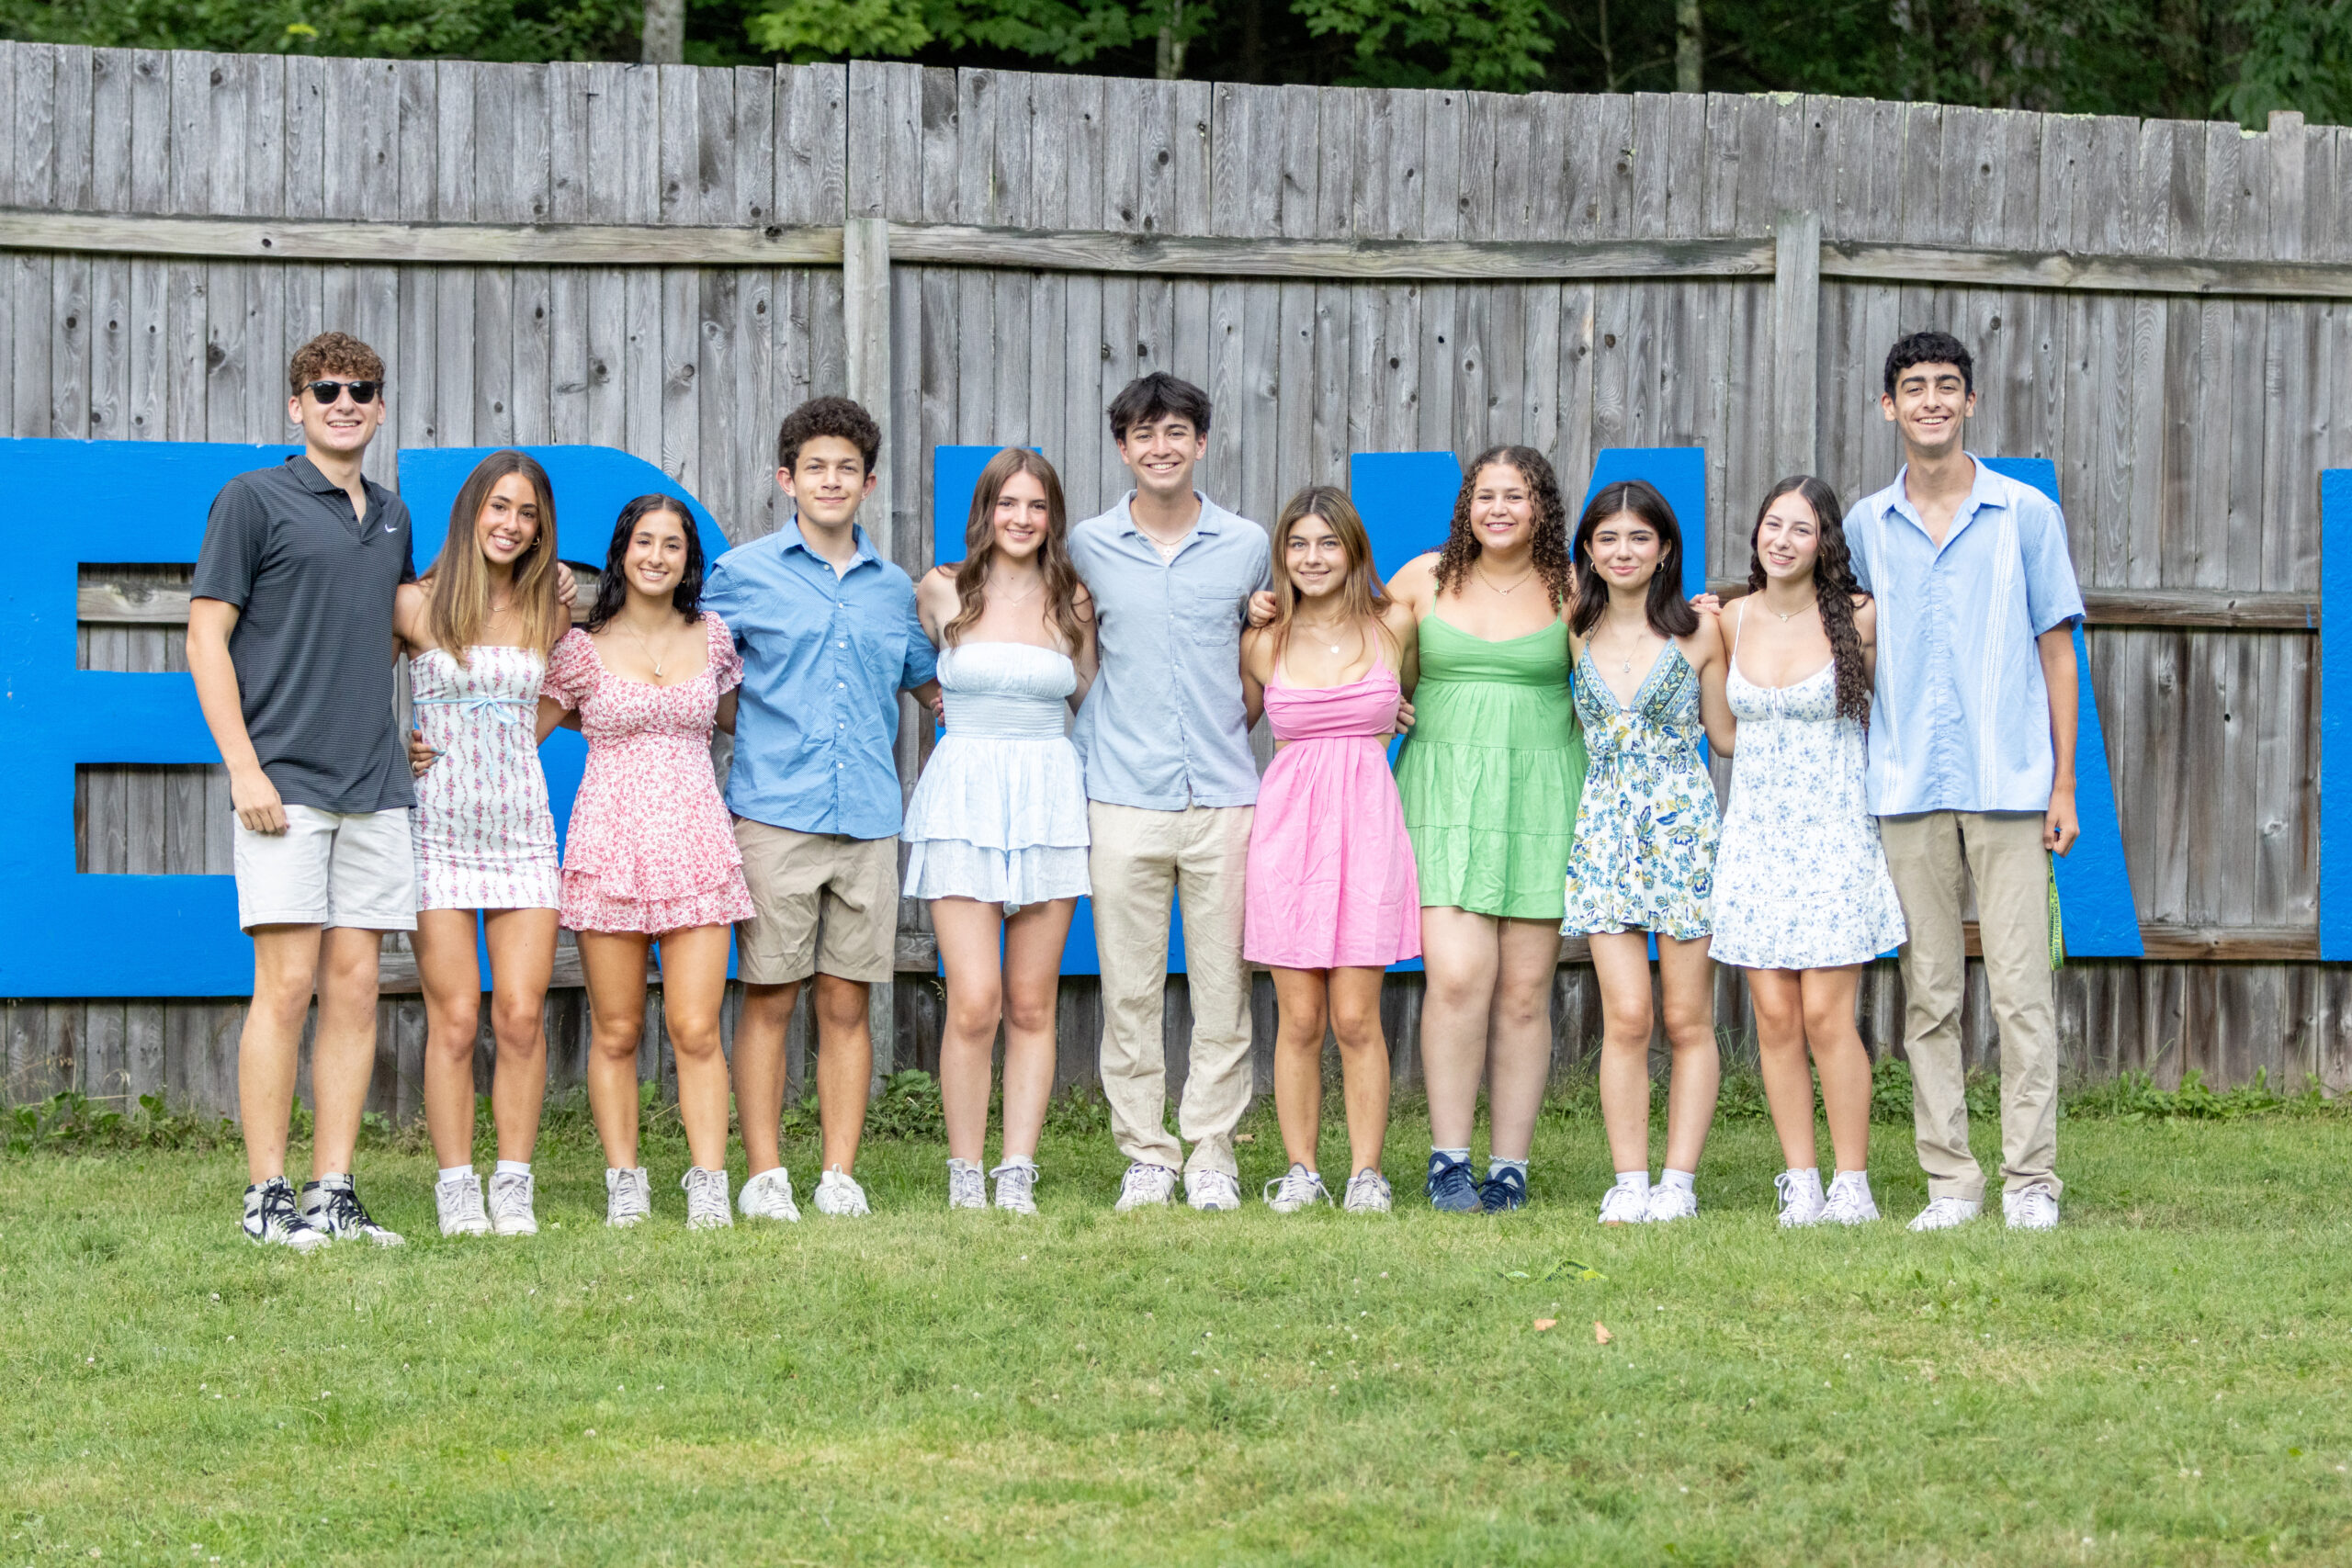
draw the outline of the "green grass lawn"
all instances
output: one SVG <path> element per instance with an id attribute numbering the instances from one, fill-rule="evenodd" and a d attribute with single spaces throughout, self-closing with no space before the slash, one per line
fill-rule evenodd
<path id="1" fill-rule="evenodd" d="M 1876 1128 L 1881 1225 L 1782 1235 L 1770 1221 L 1771 1137 L 1752 1121 L 1719 1131 L 1691 1224 L 1600 1232 L 1592 1215 L 1609 1165 L 1596 1122 L 1547 1119 L 1535 1152 L 1533 1207 L 1505 1219 L 1270 1214 L 1254 1199 L 1280 1156 L 1262 1111 L 1244 1158 L 1251 1205 L 1239 1215 L 1110 1213 L 1119 1164 L 1104 1135 L 1050 1139 L 1037 1219 L 945 1213 L 941 1146 L 894 1141 L 869 1148 L 873 1219 L 687 1234 L 674 1137 L 650 1144 L 657 1214 L 634 1233 L 602 1228 L 601 1159 L 576 1131 L 542 1150 L 539 1237 L 445 1242 L 433 1234 L 430 1156 L 383 1147 L 363 1157 L 362 1190 L 406 1248 L 340 1245 L 311 1259 L 247 1247 L 233 1231 L 243 1166 L 234 1151 L 0 1156 L 0 1562 L 1087 1562 L 2192 1563 L 2352 1560 L 2351 1266 L 2342 1195 L 2352 1123 L 2334 1117 L 2196 1124 L 2069 1120 L 2062 1131 L 2067 1223 L 2056 1235 L 2008 1235 L 1996 1220 L 1937 1237 L 1902 1230 L 1925 1196 L 1901 1129 Z M 1415 1195 L 1425 1129 L 1400 1110 L 1389 1175 Z"/>

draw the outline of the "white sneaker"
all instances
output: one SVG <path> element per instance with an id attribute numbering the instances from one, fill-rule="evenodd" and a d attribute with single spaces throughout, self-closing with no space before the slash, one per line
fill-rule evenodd
<path id="1" fill-rule="evenodd" d="M 745 1216 L 786 1223 L 797 1223 L 800 1218 L 789 1176 L 785 1168 L 777 1167 L 749 1178 L 738 1195 L 738 1207 Z"/>
<path id="2" fill-rule="evenodd" d="M 1955 1228 L 1975 1219 L 1981 1211 L 1978 1202 L 1950 1196 L 1935 1198 L 1907 1226 L 1910 1231 L 1922 1233 Z"/>
<path id="3" fill-rule="evenodd" d="M 948 1206 L 950 1210 L 970 1210 L 984 1211 L 988 1206 L 985 1184 L 986 1179 L 980 1165 L 951 1158 L 948 1162 Z"/>
<path id="4" fill-rule="evenodd" d="M 1648 1190 L 1613 1184 L 1605 1193 L 1600 1204 L 1599 1223 L 1605 1225 L 1648 1223 L 1651 1218 L 1648 1203 Z"/>
<path id="5" fill-rule="evenodd" d="M 2052 1230 L 2058 1227 L 2060 1215 L 2056 1193 L 2047 1183 L 2036 1183 L 2015 1192 L 2005 1192 L 2003 1200 L 2005 1220 L 2008 1228 L 2022 1230 Z"/>
<path id="6" fill-rule="evenodd" d="M 1694 1190 L 1681 1186 L 1661 1183 L 1650 1189 L 1647 1200 L 1647 1217 L 1650 1223 L 1668 1223 L 1695 1217 L 1699 1208 Z"/>
<path id="7" fill-rule="evenodd" d="M 1792 1168 L 1773 1179 L 1780 1202 L 1778 1224 L 1784 1228 L 1806 1227 L 1822 1222 L 1826 1204 L 1818 1170 Z"/>
<path id="8" fill-rule="evenodd" d="M 1120 1194 L 1114 1205 L 1114 1212 L 1125 1212 L 1149 1205 L 1168 1205 L 1172 1200 L 1177 1173 L 1169 1168 L 1145 1162 L 1133 1162 L 1123 1178 Z"/>
<path id="9" fill-rule="evenodd" d="M 1878 1221 L 1881 1216 L 1872 1198 L 1866 1172 L 1839 1172 L 1833 1179 L 1821 1218 L 1825 1223 L 1851 1225 Z"/>
<path id="10" fill-rule="evenodd" d="M 627 1168 L 607 1168 L 606 1174 L 608 1201 L 607 1225 L 614 1227 L 633 1226 L 649 1217 L 650 1211 L 650 1179 L 644 1167 Z"/>
<path id="11" fill-rule="evenodd" d="M 333 1237 L 327 1233 L 310 1224 L 297 1211 L 293 1188 L 281 1177 L 249 1186 L 244 1196 L 242 1227 L 243 1234 L 255 1244 L 283 1246 L 303 1255 L 331 1246 Z"/>
<path id="12" fill-rule="evenodd" d="M 536 1179 L 531 1172 L 493 1173 L 489 1189 L 490 1226 L 494 1234 L 501 1235 L 530 1235 L 537 1234 L 534 1205 Z"/>
<path id="13" fill-rule="evenodd" d="M 477 1173 L 469 1169 L 461 1177 L 435 1183 L 435 1197 L 440 1234 L 445 1237 L 490 1235 L 492 1228 L 485 1208 L 481 1186 Z"/>
<path id="14" fill-rule="evenodd" d="M 1024 1214 L 1035 1214 L 1037 1211 L 1034 1197 L 1034 1189 L 1040 1174 L 1038 1167 L 1032 1161 L 1008 1161 L 987 1174 L 996 1181 L 995 1206 L 999 1209 Z"/>
<path id="15" fill-rule="evenodd" d="M 1393 1195 L 1389 1181 L 1375 1169 L 1368 1168 L 1352 1175 L 1346 1186 L 1342 1206 L 1343 1212 L 1350 1213 L 1386 1213 L 1392 1212 Z"/>
<path id="16" fill-rule="evenodd" d="M 820 1214 L 835 1217 L 867 1216 L 870 1213 L 865 1194 L 861 1185 L 844 1170 L 837 1167 L 824 1170 L 813 1197 L 814 1206 Z"/>
<path id="17" fill-rule="evenodd" d="M 680 1184 L 686 1193 L 688 1201 L 687 1227 L 691 1229 L 725 1228 L 732 1225 L 728 1192 L 728 1172 L 691 1166 L 682 1178 Z"/>
<path id="18" fill-rule="evenodd" d="M 1329 1205 L 1330 1197 L 1318 1174 L 1300 1163 L 1294 1163 L 1285 1176 L 1265 1182 L 1262 1193 L 1266 1205 L 1278 1213 L 1291 1213 L 1319 1201 Z M 1210 1207 L 1194 1197 L 1195 1207 Z"/>
<path id="19" fill-rule="evenodd" d="M 302 1219 L 312 1227 L 334 1237 L 366 1239 L 379 1247 L 402 1246 L 403 1236 L 375 1222 L 360 1201 L 349 1177 L 329 1183 L 312 1180 L 302 1187 L 299 1205 Z"/>
<path id="20" fill-rule="evenodd" d="M 1238 1178 L 1221 1171 L 1204 1168 L 1186 1172 L 1184 1180 L 1187 1201 L 1191 1207 L 1199 1212 L 1237 1212 L 1240 1206 L 1240 1194 Z"/>

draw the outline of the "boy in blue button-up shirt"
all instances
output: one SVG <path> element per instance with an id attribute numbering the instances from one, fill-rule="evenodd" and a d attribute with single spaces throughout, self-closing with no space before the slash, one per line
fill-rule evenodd
<path id="1" fill-rule="evenodd" d="M 747 991 L 731 1065 L 749 1172 L 739 1203 L 746 1216 L 797 1221 L 791 1181 L 781 1162 L 779 1125 L 785 1089 L 784 1034 L 804 982 L 816 976 L 817 1074 L 824 1168 L 813 1200 L 821 1213 L 865 1214 L 865 1194 L 851 1174 L 865 1121 L 872 1065 L 868 987 L 892 976 L 898 906 L 898 841 L 902 797 L 895 760 L 900 691 L 935 698 L 935 654 L 917 618 L 913 585 L 904 570 L 877 556 L 854 516 L 874 488 L 881 432 L 865 409 L 843 398 L 819 398 L 792 412 L 779 430 L 777 485 L 795 503 L 796 516 L 775 534 L 730 550 L 716 564 L 702 601 L 729 626 L 744 660 L 727 798 L 756 913 L 738 928 L 738 974 Z"/>

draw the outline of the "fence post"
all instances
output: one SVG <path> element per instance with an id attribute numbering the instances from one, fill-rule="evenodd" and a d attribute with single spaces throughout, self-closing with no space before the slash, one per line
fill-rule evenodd
<path id="1" fill-rule="evenodd" d="M 1818 471 L 1817 423 L 1817 376 L 1821 223 L 1817 212 L 1782 213 L 1776 226 L 1774 288 L 1773 454 L 1777 477 Z"/>
<path id="2" fill-rule="evenodd" d="M 883 429 L 882 453 L 888 454 L 891 416 L 890 262 L 888 220 L 876 217 L 847 216 L 843 234 L 843 303 L 847 394 L 871 413 Z M 898 1065 L 894 983 L 887 981 L 870 987 L 869 1027 L 873 1046 L 873 1092 Z M 896 540 L 892 494 L 895 477 L 887 458 L 877 465 L 876 487 L 859 511 L 875 554 L 886 562 L 894 559 Z M 906 718 L 910 705 L 902 699 L 897 761 L 903 788 L 913 764 L 914 727 Z"/>

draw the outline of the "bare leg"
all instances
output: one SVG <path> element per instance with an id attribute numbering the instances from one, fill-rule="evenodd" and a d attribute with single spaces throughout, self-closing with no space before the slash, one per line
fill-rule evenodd
<path id="1" fill-rule="evenodd" d="M 1658 936 L 1658 964 L 1665 1028 L 1673 1058 L 1668 1116 L 1667 1168 L 1695 1173 L 1714 1113 L 1720 1081 L 1719 1046 L 1715 1037 L 1713 997 L 1713 964 L 1709 954 L 1710 938 L 1685 940 Z"/>
<path id="2" fill-rule="evenodd" d="M 517 908 L 484 912 L 486 937 L 492 965 L 492 1025 L 496 1052 L 492 1096 L 498 1159 L 528 1163 L 533 1157 L 544 1103 L 547 1068 L 544 1007 L 555 954 L 558 912 L 549 908 Z"/>
<path id="3" fill-rule="evenodd" d="M 1652 1023 L 1651 980 L 1645 932 L 1592 933 L 1589 945 L 1602 1004 L 1603 1035 L 1599 1080 L 1603 1116 L 1614 1171 L 1647 1171 L 1650 1093 L 1648 1057 Z"/>
<path id="4" fill-rule="evenodd" d="M 1350 1149 L 1349 1177 L 1365 1169 L 1379 1168 L 1389 1110 L 1391 1068 L 1379 1012 L 1384 971 L 1374 967 L 1346 967 L 1329 971 L 1329 1003 L 1331 1026 L 1340 1049 Z"/>
<path id="5" fill-rule="evenodd" d="M 481 986 L 475 936 L 476 910 L 436 908 L 420 911 L 413 941 L 428 1019 L 423 1098 L 428 1132 L 438 1166 L 447 1169 L 471 1163 L 475 1113 L 473 1059 L 479 1027 Z"/>
<path id="6" fill-rule="evenodd" d="M 1745 975 L 1756 1018 L 1760 1075 L 1787 1169 L 1814 1169 L 1817 1163 L 1814 1074 L 1807 1057 L 1801 976 L 1796 971 L 1751 969 Z"/>
<path id="7" fill-rule="evenodd" d="M 940 1079 L 950 1156 L 976 1164 L 983 1162 L 995 1039 L 1002 1014 L 1001 940 L 1004 926 L 1001 904 L 962 898 L 944 898 L 932 901 L 933 926 L 946 978 L 946 1013 L 940 1047 Z"/>
<path id="8" fill-rule="evenodd" d="M 638 1053 L 643 1026 L 647 956 L 651 939 L 641 934 L 580 931 L 577 937 L 591 1008 L 592 1039 L 587 1080 L 590 1108 L 610 1168 L 628 1170 L 639 1166 L 639 1094 Z"/>
<path id="9" fill-rule="evenodd" d="M 1272 971 L 1278 1008 L 1273 1071 L 1277 1116 L 1288 1162 L 1317 1169 L 1322 1083 L 1320 1067 L 1327 1021 L 1327 976 L 1337 972 L 1274 967 Z"/>
<path id="10" fill-rule="evenodd" d="M 1527 1158 L 1549 1072 L 1552 1053 L 1551 987 L 1558 968 L 1560 935 L 1552 922 L 1512 919 L 1499 921 L 1498 968 L 1492 1006 L 1488 1055 L 1490 1154 L 1513 1160 Z"/>
<path id="11" fill-rule="evenodd" d="M 1425 976 L 1421 1039 L 1433 1145 L 1440 1147 L 1468 1147 L 1474 1128 L 1476 1095 L 1487 1057 L 1487 1034 L 1499 965 L 1499 920 L 1451 907 L 1425 907 L 1421 912 Z"/>
<path id="12" fill-rule="evenodd" d="M 1057 1017 L 1060 962 L 1077 901 L 1073 897 L 1023 908 L 1007 924 L 1002 987 L 1006 1044 L 1004 1072 L 1002 1153 L 1035 1158 L 1053 1086 L 1057 1062 Z"/>
<path id="13" fill-rule="evenodd" d="M 249 1179 L 256 1184 L 285 1174 L 285 1159 L 299 1066 L 300 1043 L 320 964 L 322 928 L 315 925 L 261 926 L 252 931 L 255 957 L 254 991 L 242 1027 L 238 1047 L 239 1112 L 248 1157 Z"/>
<path id="14" fill-rule="evenodd" d="M 782 985 L 748 985 L 735 1033 L 732 1071 L 740 1131 L 747 1156 L 747 1178 L 782 1167 L 780 1121 L 786 1088 L 785 1044 L 786 1030 L 804 982 L 797 981 Z"/>
<path id="15" fill-rule="evenodd" d="M 322 938 L 319 971 L 319 1016 L 313 1042 L 312 1066 L 315 1125 L 312 1173 L 350 1172 L 375 1058 L 380 931 L 329 926 Z"/>
<path id="16" fill-rule="evenodd" d="M 1855 1006 L 1860 965 L 1805 971 L 1801 979 L 1805 1032 L 1820 1077 L 1837 1171 L 1859 1171 L 1866 1169 L 1869 1123 L 1872 1091 L 1871 1061 L 1855 1022 Z"/>
<path id="17" fill-rule="evenodd" d="M 731 929 L 723 924 L 694 927 L 664 933 L 659 941 L 664 1021 L 677 1067 L 680 1114 L 694 1165 L 704 1169 L 725 1170 L 728 1140 L 729 1074 L 719 1035 Z"/>
<path id="18" fill-rule="evenodd" d="M 872 1074 L 872 1050 L 868 1008 L 869 987 L 865 983 L 820 973 L 814 986 L 819 1055 L 817 1077 L 824 1168 L 853 1169 L 863 1133 Z"/>

